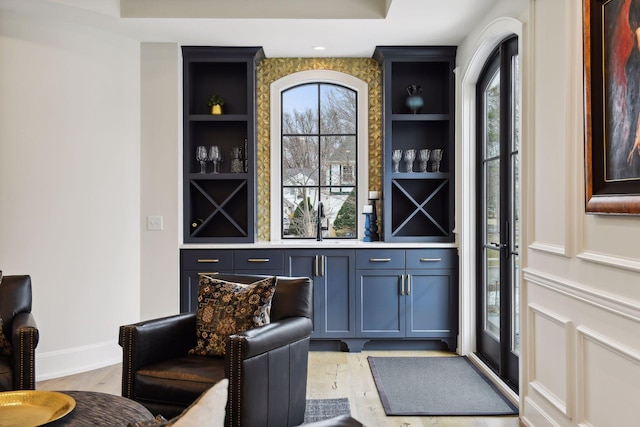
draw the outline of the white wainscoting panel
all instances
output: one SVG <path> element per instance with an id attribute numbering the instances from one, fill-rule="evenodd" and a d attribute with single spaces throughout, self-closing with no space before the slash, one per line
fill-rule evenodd
<path id="1" fill-rule="evenodd" d="M 640 425 L 638 413 L 640 401 L 640 307 L 631 301 L 583 286 L 574 281 L 528 268 L 524 272 L 527 292 L 527 309 L 524 317 L 527 354 L 524 361 L 521 384 L 527 385 L 521 389 L 524 408 L 521 412 L 523 423 L 528 426 L 558 425 L 562 427 L 610 427 Z"/>
<path id="2" fill-rule="evenodd" d="M 627 426 L 640 425 L 640 420 L 638 415 L 640 391 L 640 353 L 580 325 L 577 329 L 578 342 L 577 347 L 577 366 L 578 418 L 579 426 Z"/>
<path id="3" fill-rule="evenodd" d="M 620 257 L 616 257 L 592 251 L 584 251 L 577 255 L 576 257 L 585 261 L 612 267 L 636 272 L 640 272 L 640 260 L 630 259 Z"/>
<path id="4" fill-rule="evenodd" d="M 568 418 L 571 418 L 571 404 L 568 398 L 568 392 L 571 388 L 572 374 L 572 364 L 568 363 L 572 359 L 571 340 L 571 322 L 565 318 L 533 304 L 528 307 L 529 340 L 528 347 L 532 352 L 529 358 L 528 375 L 528 385 Z"/>
<path id="5" fill-rule="evenodd" d="M 524 414 L 521 413 L 521 420 L 524 425 L 528 427 L 559 427 L 561 426 L 557 423 L 536 404 L 531 398 L 526 397 L 524 400 L 524 404 L 525 408 Z"/>

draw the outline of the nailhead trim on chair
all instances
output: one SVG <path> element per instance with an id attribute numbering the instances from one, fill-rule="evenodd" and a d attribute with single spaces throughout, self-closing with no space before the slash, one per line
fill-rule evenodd
<path id="1" fill-rule="evenodd" d="M 35 331 L 31 328 L 20 328 L 17 332 L 20 340 L 18 348 L 16 350 L 18 354 L 18 390 L 31 390 L 35 389 L 35 352 L 34 341 Z M 29 362 L 28 368 L 29 370 L 27 378 L 25 380 L 25 371 L 24 358 L 27 356 L 29 357 L 28 364 Z M 27 338 L 28 351 L 27 355 L 24 354 L 25 342 L 25 338 Z"/>
<path id="2" fill-rule="evenodd" d="M 236 337 L 230 337 L 230 354 L 228 355 L 229 359 L 229 381 L 235 380 L 235 385 L 230 384 L 228 397 L 229 401 L 229 414 L 228 419 L 229 427 L 240 426 L 241 424 L 241 399 L 242 369 L 242 347 L 247 338 L 235 336 Z M 234 396 L 234 391 L 238 395 Z"/>
<path id="3" fill-rule="evenodd" d="M 19 370 L 18 368 L 19 379 L 18 387 L 20 390 L 24 389 L 24 375 L 23 356 L 24 356 L 22 352 L 24 347 L 24 334 L 18 331 L 18 335 L 20 339 L 19 348 L 18 350 L 17 348 L 18 355 Z"/>
<path id="4" fill-rule="evenodd" d="M 123 373 L 126 374 L 126 384 L 122 384 L 122 388 L 123 396 L 130 399 L 132 398 L 132 385 L 133 381 L 132 362 L 133 354 L 132 356 L 133 348 L 133 328 L 121 327 L 121 342 L 124 344 L 127 351 L 126 358 L 126 366 L 123 366 Z"/>

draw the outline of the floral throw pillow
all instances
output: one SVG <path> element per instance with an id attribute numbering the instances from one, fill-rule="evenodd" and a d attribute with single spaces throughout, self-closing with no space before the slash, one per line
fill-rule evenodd
<path id="1" fill-rule="evenodd" d="M 197 342 L 196 347 L 190 350 L 189 354 L 208 356 L 224 356 L 226 352 L 225 343 L 228 336 L 270 323 L 269 313 L 276 283 L 275 277 L 266 278 L 251 284 L 242 284 L 221 280 L 204 275 L 200 277 L 196 316 L 196 326 Z"/>
<path id="2" fill-rule="evenodd" d="M 5 335 L 3 331 L 3 322 L 1 316 L 0 318 L 0 356 L 10 356 L 12 353 L 11 343 L 10 341 Z"/>

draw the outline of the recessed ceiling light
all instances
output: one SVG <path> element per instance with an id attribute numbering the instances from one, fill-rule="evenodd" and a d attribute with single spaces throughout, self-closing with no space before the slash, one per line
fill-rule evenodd
<path id="1" fill-rule="evenodd" d="M 314 46 L 313 49 L 317 51 L 324 51 L 326 48 L 323 46 Z"/>

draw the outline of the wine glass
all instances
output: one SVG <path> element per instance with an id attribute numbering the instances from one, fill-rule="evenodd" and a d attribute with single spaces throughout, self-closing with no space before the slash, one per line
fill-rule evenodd
<path id="1" fill-rule="evenodd" d="M 416 153 L 415 149 L 406 149 L 404 153 L 404 158 L 406 165 L 406 171 L 409 172 L 413 172 L 413 164 L 415 159 Z"/>
<path id="2" fill-rule="evenodd" d="M 427 165 L 430 157 L 431 151 L 430 149 L 420 149 L 419 152 L 419 157 L 420 165 L 419 163 L 420 171 L 421 172 L 427 172 Z"/>
<path id="3" fill-rule="evenodd" d="M 392 156 L 393 166 L 393 172 L 399 172 L 399 164 L 402 158 L 402 150 L 393 150 Z"/>
<path id="4" fill-rule="evenodd" d="M 435 172 L 440 172 L 440 166 L 443 154 L 443 150 L 441 149 L 434 149 L 431 154 L 432 166 L 432 171 Z"/>
<path id="5" fill-rule="evenodd" d="M 218 146 L 211 146 L 209 152 L 209 160 L 212 161 L 213 165 L 213 173 L 219 173 L 219 163 L 222 159 L 220 150 Z"/>
<path id="6" fill-rule="evenodd" d="M 204 146 L 197 146 L 196 153 L 196 160 L 200 162 L 200 173 L 206 173 L 207 150 L 208 149 Z"/>

